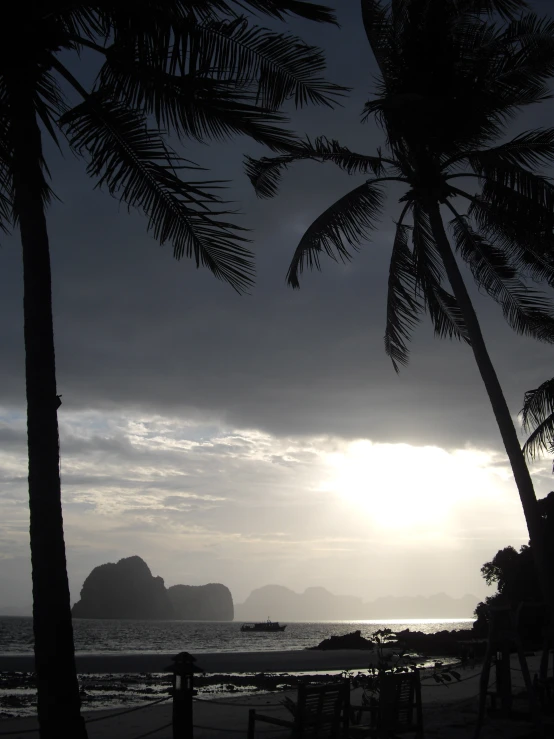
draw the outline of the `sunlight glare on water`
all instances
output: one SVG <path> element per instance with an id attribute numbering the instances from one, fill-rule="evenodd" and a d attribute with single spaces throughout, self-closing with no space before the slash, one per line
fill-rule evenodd
<path id="1" fill-rule="evenodd" d="M 426 633 L 433 633 L 443 630 L 470 629 L 474 619 L 410 619 L 312 622 L 288 622 L 285 632 L 249 634 L 240 632 L 240 622 L 202 622 L 77 619 L 73 621 L 76 654 L 143 654 L 179 652 L 183 650 L 198 653 L 221 652 L 250 652 L 299 650 L 315 646 L 328 637 L 360 630 L 363 637 L 370 638 L 374 632 L 385 627 L 397 631 L 408 628 Z M 2 617 L 0 621 L 0 654 L 31 654 L 33 647 L 32 618 Z"/>

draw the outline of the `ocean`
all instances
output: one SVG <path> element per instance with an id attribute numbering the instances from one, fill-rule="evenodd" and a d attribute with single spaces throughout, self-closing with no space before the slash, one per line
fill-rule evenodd
<path id="1" fill-rule="evenodd" d="M 470 628 L 475 619 L 407 619 L 360 621 L 288 622 L 285 632 L 269 634 L 247 634 L 240 631 L 241 622 L 203 622 L 76 619 L 74 623 L 74 636 L 77 655 L 168 654 L 186 651 L 196 654 L 215 652 L 254 652 L 300 650 L 315 646 L 328 636 L 345 634 L 359 629 L 363 637 L 369 637 L 379 629 L 388 628 L 398 631 L 408 628 L 428 633 L 449 630 Z M 132 708 L 167 695 L 171 677 L 166 673 L 115 674 L 107 673 L 79 674 L 80 694 L 83 710 L 98 710 L 110 708 Z M 36 688 L 33 676 L 29 673 L 15 672 L 0 672 L 0 720 L 6 718 L 32 716 L 36 713 Z M 31 655 L 33 651 L 32 619 L 20 617 L 0 617 L 0 655 Z M 207 684 L 198 687 L 200 696 L 207 698 L 254 694 L 260 691 L 260 685 L 245 678 L 226 676 L 225 683 L 212 683 L 207 675 Z M 325 670 L 326 674 L 340 671 Z"/>
<path id="2" fill-rule="evenodd" d="M 408 628 L 426 633 L 435 633 L 439 631 L 471 628 L 474 619 L 415 619 L 303 622 L 288 622 L 285 632 L 252 634 L 240 632 L 240 622 L 203 622 L 77 619 L 73 622 L 76 653 L 84 655 L 177 653 L 183 651 L 194 653 L 225 652 L 249 652 L 299 650 L 315 646 L 325 638 L 360 630 L 363 637 L 369 638 L 377 630 L 387 628 L 397 631 Z M 0 655 L 32 654 L 33 649 L 32 619 L 20 617 L 0 617 Z"/>

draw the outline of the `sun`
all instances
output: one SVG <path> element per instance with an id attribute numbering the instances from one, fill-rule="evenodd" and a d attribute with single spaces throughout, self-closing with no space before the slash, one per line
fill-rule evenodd
<path id="1" fill-rule="evenodd" d="M 485 453 L 472 450 L 459 450 L 452 452 L 433 446 L 418 447 L 406 444 L 378 444 L 363 440 L 349 444 L 344 451 L 327 455 L 327 462 L 330 473 L 324 485 L 325 489 L 336 492 L 343 503 L 354 506 L 381 529 L 435 529 L 445 527 L 459 504 L 477 496 L 481 498 L 498 494 L 498 472 L 491 470 L 491 457 Z"/>

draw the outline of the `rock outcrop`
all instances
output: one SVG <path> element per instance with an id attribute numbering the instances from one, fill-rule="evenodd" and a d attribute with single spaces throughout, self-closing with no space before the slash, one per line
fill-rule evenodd
<path id="1" fill-rule="evenodd" d="M 472 629 L 451 631 L 445 630 L 429 634 L 408 629 L 396 632 L 398 643 L 391 642 L 390 646 L 403 646 L 409 651 L 428 656 L 447 655 L 456 655 L 460 652 L 459 641 L 473 640 L 475 635 Z"/>
<path id="2" fill-rule="evenodd" d="M 234 608 L 232 596 L 230 590 L 223 584 L 211 583 L 203 586 L 176 585 L 169 588 L 167 592 L 174 610 L 175 618 L 185 620 L 233 621 L 234 615 Z"/>
<path id="3" fill-rule="evenodd" d="M 200 586 L 176 585 L 167 589 L 162 578 L 153 576 L 147 564 L 137 555 L 112 563 L 104 564 L 94 568 L 83 584 L 79 600 L 73 607 L 72 612 L 73 618 L 118 619 L 142 619 L 165 620 L 173 619 L 194 620 L 233 621 L 234 609 L 232 595 L 226 586 L 219 584 L 211 584 Z"/>
<path id="4" fill-rule="evenodd" d="M 119 560 L 116 564 L 108 563 L 94 568 L 83 584 L 80 600 L 73 606 L 72 615 L 77 618 L 156 619 L 169 619 L 174 617 L 173 607 L 162 578 L 153 576 L 147 564 L 138 555 Z"/>
<path id="5" fill-rule="evenodd" d="M 361 631 L 357 630 L 350 633 L 338 636 L 334 635 L 320 642 L 318 646 L 308 648 L 312 650 L 336 650 L 351 649 L 374 650 L 374 642 L 361 636 Z"/>

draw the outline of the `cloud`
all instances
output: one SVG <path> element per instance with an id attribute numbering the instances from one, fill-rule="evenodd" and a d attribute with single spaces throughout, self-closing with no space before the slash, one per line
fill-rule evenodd
<path id="1" fill-rule="evenodd" d="M 170 584 L 224 581 L 240 601 L 252 588 L 272 581 L 302 588 L 318 583 L 336 592 L 353 592 L 369 597 L 403 593 L 409 585 L 404 570 L 408 558 L 411 572 L 419 566 L 415 593 L 483 591 L 478 567 L 503 544 L 526 542 L 525 528 L 509 472 L 499 463 L 496 453 L 466 449 L 450 452 L 440 448 L 344 439 L 336 436 L 286 437 L 250 429 L 206 427 L 175 416 L 64 411 L 61 432 L 63 499 L 73 598 L 93 565 L 138 553 Z M 1 451 L 1 466 L 20 472 L 8 485 L 11 493 L 0 497 L 0 556 L 24 558 L 28 537 L 24 442 L 19 448 Z M 448 576 L 426 566 L 432 552 L 449 562 Z M 475 566 L 471 574 L 467 570 L 468 556 Z"/>

